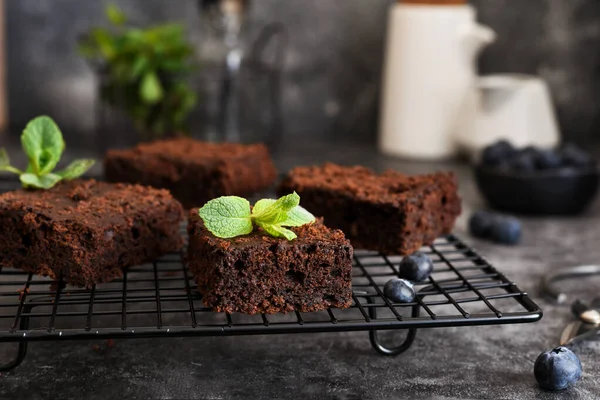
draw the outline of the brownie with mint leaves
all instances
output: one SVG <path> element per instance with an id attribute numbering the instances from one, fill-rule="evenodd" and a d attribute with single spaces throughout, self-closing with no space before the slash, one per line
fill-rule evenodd
<path id="1" fill-rule="evenodd" d="M 90 180 L 61 181 L 49 190 L 20 190 L 0 194 L 0 268 L 13 267 L 32 273 L 62 280 L 75 286 L 88 287 L 120 277 L 124 268 L 152 261 L 168 252 L 180 250 L 184 243 L 178 228 L 184 216 L 182 206 L 167 191 L 136 185 L 112 184 Z"/>
<path id="2" fill-rule="evenodd" d="M 457 181 L 452 173 L 440 173 L 418 176 L 408 176 L 391 170 L 378 175 L 368 168 L 359 166 L 345 167 L 328 163 L 321 166 L 298 167 L 290 171 L 278 187 L 278 194 L 283 195 L 296 191 L 301 197 L 304 208 L 318 216 L 323 217 L 326 224 L 333 228 L 341 229 L 351 241 L 354 247 L 379 251 L 385 254 L 409 254 L 418 250 L 424 245 L 430 245 L 438 236 L 450 233 L 461 210 L 461 201 L 458 195 Z"/>
<path id="3" fill-rule="evenodd" d="M 301 226 L 288 228 L 296 234 L 293 240 L 271 236 L 261 229 L 256 229 L 248 234 L 231 238 L 218 238 L 208 230 L 197 209 L 190 211 L 188 226 L 189 239 L 188 256 L 189 268 L 193 274 L 204 303 L 215 311 L 231 313 L 238 312 L 247 314 L 287 312 L 295 311 L 308 312 L 323 310 L 331 307 L 346 308 L 352 304 L 351 280 L 353 251 L 350 243 L 341 231 L 327 228 L 320 220 Z"/>
<path id="4" fill-rule="evenodd" d="M 106 179 L 111 182 L 125 182 L 142 184 L 167 189 L 187 208 L 203 206 L 208 200 L 225 195 L 248 196 L 270 187 L 275 181 L 277 173 L 267 147 L 262 144 L 247 145 L 235 143 L 210 143 L 198 141 L 190 138 L 181 137 L 139 144 L 136 148 L 121 150 L 109 150 L 105 156 L 104 167 Z"/>

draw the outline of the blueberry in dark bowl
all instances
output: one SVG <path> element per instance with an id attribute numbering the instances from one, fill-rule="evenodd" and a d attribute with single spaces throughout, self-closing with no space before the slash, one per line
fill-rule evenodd
<path id="1" fill-rule="evenodd" d="M 573 144 L 568 144 L 560 149 L 560 155 L 563 162 L 563 166 L 578 167 L 589 167 L 594 165 L 595 161 L 591 155 L 582 149 L 577 146 Z"/>
<path id="2" fill-rule="evenodd" d="M 511 168 L 516 171 L 525 171 L 530 172 L 536 170 L 536 154 L 532 152 L 527 151 L 523 151 L 514 157 L 510 163 Z"/>
<path id="3" fill-rule="evenodd" d="M 475 169 L 475 178 L 479 189 L 491 207 L 500 211 L 512 213 L 534 215 L 571 215 L 580 213 L 586 209 L 597 193 L 600 175 L 597 164 L 591 155 L 573 145 L 567 145 L 557 150 L 529 147 L 513 151 L 511 156 L 500 160 L 497 164 L 492 165 L 484 159 L 486 152 L 496 154 L 493 150 L 499 143 L 486 148 L 480 164 Z"/>
<path id="4" fill-rule="evenodd" d="M 576 355 L 570 350 L 564 347 L 558 347 L 550 351 L 541 354 L 537 359 L 534 366 L 534 374 L 537 381 L 541 388 L 554 391 L 563 390 L 577 382 L 582 376 L 582 366 L 580 361 Z"/>
<path id="5" fill-rule="evenodd" d="M 560 154 L 556 151 L 552 149 L 538 149 L 535 155 L 535 163 L 537 168 L 542 170 L 549 169 L 553 169 L 558 168 L 562 166 L 562 158 Z"/>
<path id="6" fill-rule="evenodd" d="M 416 252 L 403 258 L 399 265 L 399 276 L 400 278 L 415 282 L 422 282 L 428 279 L 434 267 L 431 259 L 425 254 L 421 252 Z"/>
<path id="7" fill-rule="evenodd" d="M 406 280 L 394 278 L 390 280 L 385 284 L 384 289 L 384 294 L 386 298 L 393 302 L 402 303 L 410 303 L 414 301 L 416 294 L 412 284 Z"/>
<path id="8" fill-rule="evenodd" d="M 515 155 L 516 151 L 512 145 L 508 141 L 502 140 L 492 145 L 485 148 L 482 155 L 482 161 L 484 165 L 491 166 L 495 166 L 500 164 L 504 161 L 511 159 Z"/>

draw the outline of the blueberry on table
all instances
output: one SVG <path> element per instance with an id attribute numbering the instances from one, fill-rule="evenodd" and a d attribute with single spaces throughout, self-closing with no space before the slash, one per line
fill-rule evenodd
<path id="1" fill-rule="evenodd" d="M 580 361 L 576 355 L 570 350 L 564 347 L 558 347 L 550 351 L 543 353 L 537 358 L 534 368 L 534 374 L 537 381 L 541 388 L 555 391 L 565 389 L 578 381 L 582 375 L 582 366 Z"/>
<path id="2" fill-rule="evenodd" d="M 514 217 L 499 216 L 495 220 L 492 226 L 491 234 L 490 238 L 494 241 L 498 243 L 512 245 L 519 243 L 522 235 L 522 227 L 520 221 Z"/>
<path id="3" fill-rule="evenodd" d="M 421 252 L 416 252 L 403 258 L 399 265 L 399 277 L 410 281 L 421 282 L 427 280 L 434 268 L 432 260 L 425 254 Z"/>
<path id="4" fill-rule="evenodd" d="M 469 222 L 469 229 L 471 234 L 475 237 L 479 238 L 486 239 L 490 238 L 495 220 L 495 215 L 487 211 L 478 211 L 471 215 Z"/>
<path id="5" fill-rule="evenodd" d="M 401 279 L 393 278 L 386 283 L 384 287 L 384 294 L 386 298 L 393 302 L 402 303 L 410 303 L 414 301 L 416 294 L 412 284 L 405 280 Z"/>

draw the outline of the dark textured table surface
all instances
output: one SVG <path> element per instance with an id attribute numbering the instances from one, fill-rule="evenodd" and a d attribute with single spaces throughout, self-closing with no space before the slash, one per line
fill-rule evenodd
<path id="1" fill-rule="evenodd" d="M 600 342 L 591 342 L 574 348 L 584 364 L 584 378 L 576 387 L 559 394 L 542 392 L 537 388 L 533 375 L 533 363 L 539 353 L 556 345 L 561 330 L 571 318 L 567 307 L 553 305 L 538 296 L 538 282 L 545 273 L 567 266 L 594 263 L 600 261 L 600 203 L 596 202 L 586 214 L 571 218 L 524 218 L 524 241 L 519 247 L 504 247 L 477 241 L 466 234 L 466 215 L 482 204 L 467 167 L 458 163 L 410 163 L 379 156 L 374 150 L 351 146 L 323 146 L 317 143 L 304 143 L 288 151 L 280 151 L 275 157 L 282 171 L 294 165 L 314 163 L 326 160 L 347 164 L 364 164 L 379 170 L 392 168 L 409 173 L 418 173 L 441 169 L 453 169 L 459 174 L 465 212 L 457 224 L 456 233 L 479 250 L 493 264 L 532 296 L 545 311 L 544 319 L 536 324 L 420 330 L 412 349 L 398 357 L 384 357 L 371 350 L 366 332 L 239 337 L 120 340 L 110 349 L 105 342 L 80 341 L 71 342 L 31 343 L 27 357 L 20 367 L 0 376 L 0 399 L 102 399 L 113 398 L 144 399 L 341 398 L 533 399 L 598 399 L 600 384 Z M 585 282 L 573 282 L 566 288 L 587 298 L 595 293 L 600 282 L 592 279 Z M 0 356 L 5 360 L 12 356 L 15 348 L 11 343 L 0 345 Z M 398 341 L 403 332 L 397 332 Z"/>

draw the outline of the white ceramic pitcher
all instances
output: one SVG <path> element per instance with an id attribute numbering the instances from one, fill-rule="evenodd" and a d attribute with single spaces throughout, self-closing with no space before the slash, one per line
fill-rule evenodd
<path id="1" fill-rule="evenodd" d="M 380 119 L 379 148 L 383 153 L 405 157 L 431 159 L 455 156 L 457 149 L 455 137 L 460 119 L 459 114 L 464 107 L 465 99 L 476 82 L 476 58 L 483 47 L 494 41 L 495 35 L 491 29 L 476 23 L 476 13 L 471 5 L 430 5 L 394 4 L 390 12 L 382 95 L 382 107 Z"/>

